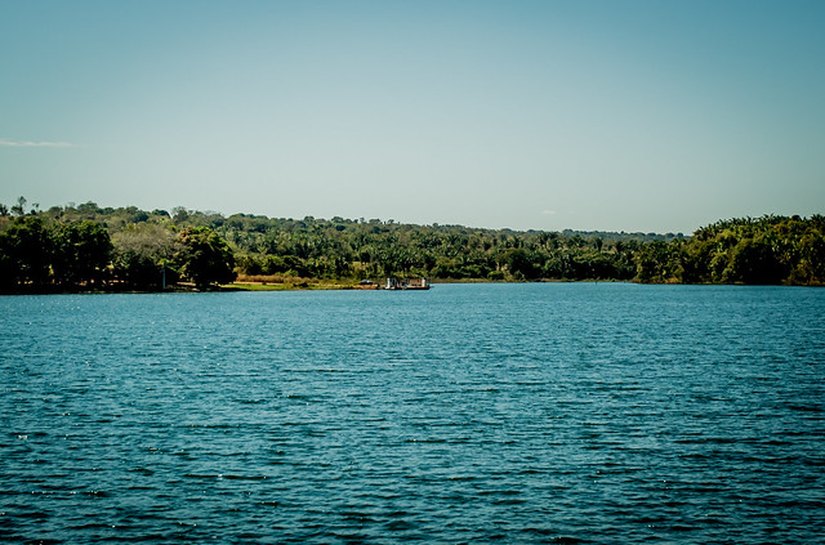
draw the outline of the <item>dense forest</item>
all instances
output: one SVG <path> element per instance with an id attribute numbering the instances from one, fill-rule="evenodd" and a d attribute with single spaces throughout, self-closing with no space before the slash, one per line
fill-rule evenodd
<path id="1" fill-rule="evenodd" d="M 724 220 L 697 230 L 691 237 L 680 234 L 518 231 L 474 228 L 452 225 L 412 225 L 374 219 L 282 219 L 244 214 L 228 216 L 184 209 L 143 211 L 135 207 L 102 208 L 92 202 L 40 210 L 22 197 L 11 207 L 0 203 L 0 292 L 156 290 L 183 285 L 204 290 L 239 279 L 281 282 L 290 279 L 334 279 L 351 283 L 390 276 L 424 276 L 436 280 L 528 281 L 551 280 L 618 280 L 651 283 L 721 283 L 819 285 L 825 284 L 825 217 L 817 214 L 809 218 L 772 216 Z"/>

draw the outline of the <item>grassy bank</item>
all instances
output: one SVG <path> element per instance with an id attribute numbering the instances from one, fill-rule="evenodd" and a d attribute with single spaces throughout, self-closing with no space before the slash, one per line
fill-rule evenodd
<path id="1" fill-rule="evenodd" d="M 220 285 L 220 289 L 231 291 L 281 291 L 304 290 L 331 290 L 364 289 L 357 282 L 350 280 L 343 280 L 308 278 L 289 275 L 239 275 L 234 282 Z"/>

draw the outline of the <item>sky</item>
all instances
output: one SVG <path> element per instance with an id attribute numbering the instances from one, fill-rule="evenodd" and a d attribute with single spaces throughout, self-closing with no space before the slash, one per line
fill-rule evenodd
<path id="1" fill-rule="evenodd" d="M 0 202 L 11 204 L 21 195 L 42 208 L 90 201 L 109 206 L 253 213 L 276 217 L 359 218 L 497 228 L 557 230 L 567 229 L 689 233 L 702 226 L 727 217 L 825 213 L 825 4 L 815 1 L 482 1 L 346 1 L 0 0 Z"/>

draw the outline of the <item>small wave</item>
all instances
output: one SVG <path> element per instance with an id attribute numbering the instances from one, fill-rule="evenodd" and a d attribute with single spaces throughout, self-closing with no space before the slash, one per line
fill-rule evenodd
<path id="1" fill-rule="evenodd" d="M 550 539 L 551 543 L 562 545 L 577 545 L 591 542 L 587 540 L 570 536 L 555 536 Z"/>
<path id="2" fill-rule="evenodd" d="M 521 494 L 521 491 L 513 489 L 500 489 L 496 490 L 481 490 L 476 493 L 480 496 L 517 496 Z"/>
<path id="3" fill-rule="evenodd" d="M 252 542 L 259 541 L 266 536 L 263 534 L 256 532 L 243 532 L 234 537 L 240 540 L 251 540 Z"/>
<path id="4" fill-rule="evenodd" d="M 105 498 L 110 496 L 110 494 L 104 490 L 87 490 L 89 491 L 84 491 L 82 494 L 86 496 L 93 497 L 98 497 Z"/>
<path id="5" fill-rule="evenodd" d="M 386 523 L 385 526 L 387 530 L 395 532 L 400 532 L 412 530 L 417 526 L 409 522 L 406 520 L 400 519 L 398 520 L 393 520 Z"/>
<path id="6" fill-rule="evenodd" d="M 469 482 L 476 481 L 480 479 L 477 475 L 454 475 L 447 477 L 447 481 L 458 482 Z"/>
<path id="7" fill-rule="evenodd" d="M 184 478 L 195 479 L 211 480 L 220 478 L 222 476 L 218 474 L 207 474 L 189 473 L 183 474 Z"/>
<path id="8" fill-rule="evenodd" d="M 24 441 L 31 439 L 38 438 L 43 438 L 48 437 L 48 433 L 44 432 L 36 431 L 22 432 L 24 431 L 19 431 L 15 432 L 11 432 L 9 435 L 19 440 Z"/>
<path id="9" fill-rule="evenodd" d="M 190 479 L 213 480 L 226 480 L 249 481 L 262 481 L 268 479 L 268 476 L 258 475 L 249 475 L 227 474 L 211 474 L 191 473 L 187 473 L 183 476 Z"/>
<path id="10" fill-rule="evenodd" d="M 265 403 L 269 401 L 268 399 L 264 398 L 247 399 L 243 398 L 237 398 L 232 401 L 242 405 L 257 405 Z"/>
<path id="11" fill-rule="evenodd" d="M 27 511 L 29 512 L 23 511 L 25 512 L 15 513 L 15 517 L 18 518 L 30 519 L 39 520 L 45 520 L 49 518 L 49 513 L 42 511 Z"/>
<path id="12" fill-rule="evenodd" d="M 733 444 L 742 442 L 744 439 L 729 437 L 711 437 L 697 436 L 699 437 L 692 438 L 676 439 L 674 442 L 678 444 Z"/>
<path id="13" fill-rule="evenodd" d="M 269 476 L 261 475 L 244 475 L 226 474 L 221 477 L 227 480 L 252 481 L 260 481 L 267 480 Z"/>
<path id="14" fill-rule="evenodd" d="M 679 524 L 674 524 L 667 527 L 668 530 L 675 532 L 688 532 L 697 530 L 695 526 L 691 526 Z"/>
<path id="15" fill-rule="evenodd" d="M 77 530 L 98 530 L 109 529 L 112 527 L 108 524 L 97 522 L 87 522 L 85 523 L 77 524 L 68 526 L 68 529 Z"/>
<path id="16" fill-rule="evenodd" d="M 227 423 L 190 423 L 183 426 L 190 429 L 229 429 L 234 427 L 234 425 Z"/>
<path id="17" fill-rule="evenodd" d="M 513 498 L 505 498 L 495 499 L 492 503 L 492 505 L 499 506 L 509 506 L 522 505 L 527 503 L 527 499 L 519 498 L 511 497 Z"/>
<path id="18" fill-rule="evenodd" d="M 803 457 L 802 460 L 803 465 L 814 467 L 821 467 L 825 466 L 825 457 Z"/>
<path id="19" fill-rule="evenodd" d="M 792 411 L 798 412 L 811 413 L 821 413 L 825 412 L 825 406 L 818 404 L 809 404 L 791 403 L 787 403 L 782 405 L 783 407 Z"/>

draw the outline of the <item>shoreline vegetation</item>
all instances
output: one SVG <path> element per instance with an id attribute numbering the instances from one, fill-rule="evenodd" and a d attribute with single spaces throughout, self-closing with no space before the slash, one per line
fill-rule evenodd
<path id="1" fill-rule="evenodd" d="M 381 283 L 386 277 L 425 277 L 436 283 L 461 282 L 612 281 L 647 283 L 700 284 L 825 285 L 825 216 L 774 216 L 726 219 L 698 229 L 692 235 L 644 233 L 565 231 L 560 232 L 473 228 L 456 225 L 413 225 L 375 219 L 286 219 L 244 214 L 225 215 L 184 209 L 143 211 L 135 207 L 103 208 L 92 202 L 56 206 L 44 211 L 21 196 L 12 207 L 0 203 L 0 293 L 154 292 L 165 291 L 266 291 L 308 289 L 375 289 L 361 284 L 365 280 Z"/>

